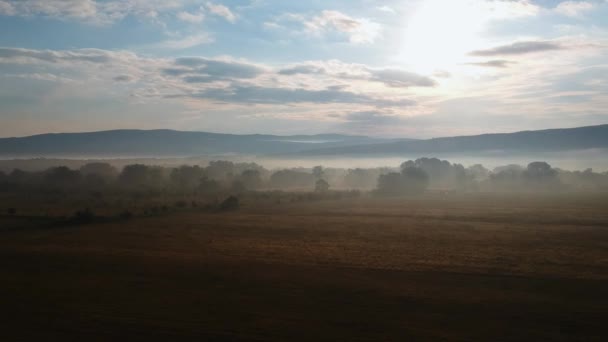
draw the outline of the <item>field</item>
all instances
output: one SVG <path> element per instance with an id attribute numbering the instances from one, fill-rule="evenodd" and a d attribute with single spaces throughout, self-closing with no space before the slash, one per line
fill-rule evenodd
<path id="1" fill-rule="evenodd" d="M 197 210 L 176 211 L 162 215 L 82 225 L 47 224 L 48 218 L 9 216 L 0 217 L 0 279 L 2 340 L 175 341 L 397 341 L 420 340 L 462 341 L 604 341 L 608 340 L 608 195 L 522 195 L 472 194 L 383 199 L 366 197 L 328 201 L 285 203 L 245 201 L 239 211 L 220 213 Z"/>

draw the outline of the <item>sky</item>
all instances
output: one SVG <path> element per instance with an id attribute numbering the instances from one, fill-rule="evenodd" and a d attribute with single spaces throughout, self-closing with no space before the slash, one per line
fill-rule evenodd
<path id="1" fill-rule="evenodd" d="M 253 0 L 207 1 L 183 0 L 0 0 L 0 137 L 23 136 L 51 132 L 76 132 L 115 129 L 168 129 L 243 134 L 261 133 L 282 135 L 332 133 L 419 138 L 608 124 L 608 0 L 565 1 L 551 0 L 315 0 L 309 1 Z"/>

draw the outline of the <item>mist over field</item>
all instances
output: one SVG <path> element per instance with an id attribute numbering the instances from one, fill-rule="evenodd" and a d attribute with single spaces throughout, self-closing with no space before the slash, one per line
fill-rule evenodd
<path id="1" fill-rule="evenodd" d="M 608 0 L 336 0 L 314 1 L 255 0 L 0 0 L 0 341 L 241 341 L 246 342 L 379 341 L 608 341 Z"/>

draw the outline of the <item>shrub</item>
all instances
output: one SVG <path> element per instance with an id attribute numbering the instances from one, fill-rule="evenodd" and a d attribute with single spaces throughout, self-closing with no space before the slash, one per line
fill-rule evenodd
<path id="1" fill-rule="evenodd" d="M 94 213 L 88 208 L 83 209 L 85 210 L 80 210 L 74 213 L 74 214 L 71 219 L 72 222 L 77 223 L 88 223 L 92 222 L 95 218 L 95 217 Z"/>
<path id="2" fill-rule="evenodd" d="M 231 196 L 226 199 L 220 204 L 220 210 L 223 211 L 229 211 L 238 210 L 240 205 L 239 200 L 236 196 Z"/>
<path id="3" fill-rule="evenodd" d="M 131 219 L 133 217 L 133 213 L 127 209 L 119 214 L 119 218 L 126 220 Z"/>

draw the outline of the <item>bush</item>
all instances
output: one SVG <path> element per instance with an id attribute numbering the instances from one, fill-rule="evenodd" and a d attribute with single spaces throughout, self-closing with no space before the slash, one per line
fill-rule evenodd
<path id="1" fill-rule="evenodd" d="M 89 223 L 93 221 L 94 221 L 95 217 L 94 213 L 88 208 L 86 208 L 86 209 L 75 212 L 71 219 L 72 222 L 77 223 Z"/>
<path id="2" fill-rule="evenodd" d="M 240 205 L 239 203 L 239 199 L 238 198 L 234 196 L 230 196 L 221 203 L 219 207 L 221 211 L 231 211 L 238 210 Z"/>
<path id="3" fill-rule="evenodd" d="M 127 209 L 119 214 L 119 218 L 126 220 L 131 219 L 133 217 L 133 213 Z"/>

